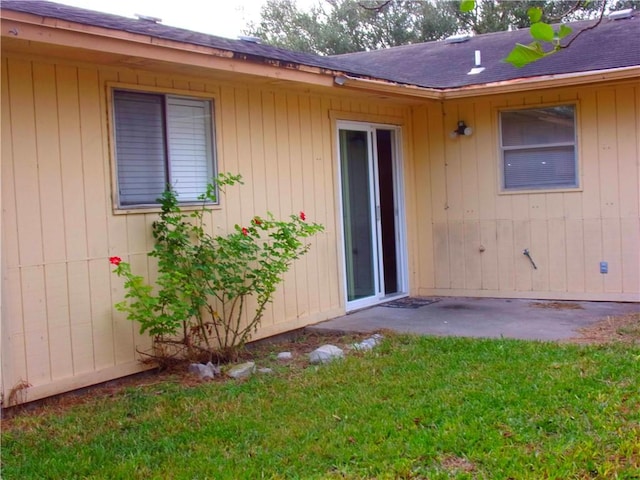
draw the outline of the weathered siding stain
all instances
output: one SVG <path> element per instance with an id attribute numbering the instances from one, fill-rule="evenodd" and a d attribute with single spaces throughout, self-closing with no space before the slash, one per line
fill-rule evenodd
<path id="1" fill-rule="evenodd" d="M 417 256 L 420 260 L 419 283 L 413 290 L 426 295 L 454 295 L 640 301 L 639 211 L 638 207 L 640 182 L 638 159 L 640 144 L 640 90 L 636 81 L 602 86 L 558 89 L 524 95 L 495 96 L 415 108 L 413 113 L 416 178 L 422 188 L 416 187 L 420 221 L 431 226 L 420 226 Z M 577 103 L 580 191 L 499 194 L 498 112 L 500 108 L 567 103 Z M 473 136 L 452 139 L 447 135 L 461 119 L 474 128 Z M 534 270 L 522 252 L 529 249 L 538 267 Z M 599 261 L 609 262 L 609 274 L 599 274 Z"/>

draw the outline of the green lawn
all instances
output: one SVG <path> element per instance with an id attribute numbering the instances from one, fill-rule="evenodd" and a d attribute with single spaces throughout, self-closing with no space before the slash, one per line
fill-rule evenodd
<path id="1" fill-rule="evenodd" d="M 24 414 L 5 423 L 2 438 L 2 479 L 55 478 L 121 478 L 258 479 L 262 478 L 339 479 L 441 478 L 534 479 L 640 478 L 640 347 L 623 345 L 583 346 L 508 340 L 482 340 L 401 336 L 388 338 L 373 353 L 349 355 L 345 360 L 321 367 L 275 366 L 275 374 L 257 376 L 245 382 L 207 383 L 188 388 L 177 381 L 126 389 L 112 397 L 99 398 L 65 410 Z"/>

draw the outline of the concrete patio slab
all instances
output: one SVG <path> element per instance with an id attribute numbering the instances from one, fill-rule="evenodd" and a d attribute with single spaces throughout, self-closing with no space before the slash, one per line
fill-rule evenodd
<path id="1" fill-rule="evenodd" d="M 579 335 L 578 330 L 593 324 L 608 317 L 640 312 L 640 303 L 551 301 L 541 300 L 451 297 L 431 298 L 434 302 L 418 308 L 392 308 L 381 305 L 357 311 L 341 317 L 326 321 L 307 327 L 308 331 L 321 332 L 325 331 L 350 333 L 355 332 L 371 332 L 387 329 L 403 333 L 411 333 L 427 335 L 496 338 L 500 337 L 550 341 L 568 339 Z"/>

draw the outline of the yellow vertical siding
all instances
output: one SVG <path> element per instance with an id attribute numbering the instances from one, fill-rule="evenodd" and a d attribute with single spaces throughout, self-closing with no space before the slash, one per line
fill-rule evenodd
<path id="1" fill-rule="evenodd" d="M 343 313 L 344 309 L 337 166 L 332 119 L 391 119 L 402 126 L 410 292 L 420 294 L 589 299 L 638 300 L 640 293 L 640 210 L 638 154 L 640 147 L 640 87 L 631 83 L 496 96 L 464 101 L 425 102 L 411 107 L 357 96 L 328 97 L 322 93 L 216 81 L 121 68 L 92 66 L 7 55 L 2 60 L 2 378 L 4 398 L 23 381 L 32 385 L 20 400 L 29 400 L 141 370 L 135 350 L 149 347 L 149 340 L 112 305 L 124 297 L 123 281 L 111 273 L 108 257 L 115 254 L 130 261 L 135 272 L 155 279 L 156 265 L 145 255 L 152 247 L 151 224 L 157 216 L 147 212 L 113 212 L 113 167 L 110 160 L 109 85 L 116 83 L 173 91 L 206 93 L 214 99 L 218 170 L 243 174 L 245 185 L 230 188 L 205 223 L 212 232 L 222 233 L 269 211 L 280 218 L 304 210 L 310 220 L 324 224 L 326 231 L 312 239 L 310 253 L 295 263 L 266 313 L 258 337 L 276 334 Z M 505 106 L 531 106 L 571 101 L 578 105 L 580 191 L 500 194 L 497 110 Z M 459 119 L 475 129 L 472 137 L 449 138 Z M 521 251 L 528 247 L 539 268 L 535 271 Z M 599 274 L 599 261 L 609 261 L 609 275 Z"/>
<path id="2" fill-rule="evenodd" d="M 21 381 L 30 384 L 19 401 L 31 400 L 141 370 L 136 350 L 148 348 L 150 340 L 138 333 L 138 328 L 112 306 L 124 297 L 123 281 L 114 275 L 107 258 L 116 254 L 130 262 L 135 272 L 155 279 L 156 265 L 146 255 L 154 244 L 150 233 L 155 214 L 142 212 L 121 213 L 113 210 L 113 167 L 110 160 L 109 85 L 116 83 L 184 92 L 208 92 L 214 99 L 218 170 L 243 174 L 244 185 L 230 189 L 206 222 L 211 231 L 220 234 L 269 211 L 279 218 L 305 211 L 309 220 L 325 224 L 326 231 L 312 239 L 310 252 L 295 264 L 264 317 L 258 337 L 275 334 L 338 315 L 344 311 L 339 254 L 336 168 L 333 145 L 334 139 L 329 112 L 404 117 L 407 108 L 365 100 L 326 98 L 319 94 L 226 83 L 120 68 L 81 65 L 7 55 L 2 62 L 2 252 L 3 392 L 6 398 Z"/>
<path id="3" fill-rule="evenodd" d="M 431 177 L 429 187 L 433 201 L 422 219 L 433 226 L 433 243 L 421 242 L 415 255 L 420 259 L 419 292 L 424 294 L 636 301 L 640 300 L 638 230 L 640 173 L 638 169 L 640 90 L 636 82 L 599 86 L 558 89 L 519 95 L 515 94 L 460 101 L 428 104 L 413 111 L 413 125 L 429 138 L 419 138 L 419 131 L 414 140 L 415 158 L 423 178 Z M 500 108 L 557 104 L 566 102 L 577 104 L 579 190 L 558 192 L 549 191 L 501 194 L 499 185 L 498 112 Z M 475 129 L 472 136 L 449 139 L 448 132 L 454 129 L 458 120 L 463 120 Z M 522 251 L 528 248 L 539 269 L 534 270 Z M 609 274 L 601 274 L 598 267 L 601 261 L 609 262 Z M 439 118 L 444 126 L 444 133 L 436 126 Z M 421 227 L 421 235 L 429 237 L 426 227 Z M 435 283 L 429 280 L 433 268 Z"/>

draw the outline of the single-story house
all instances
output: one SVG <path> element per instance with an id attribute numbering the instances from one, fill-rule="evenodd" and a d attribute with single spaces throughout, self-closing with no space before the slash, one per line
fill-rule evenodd
<path id="1" fill-rule="evenodd" d="M 188 206 L 215 172 L 241 173 L 246 183 L 229 189 L 211 213 L 210 228 L 219 233 L 270 210 L 278 218 L 302 211 L 326 230 L 312 239 L 311 250 L 287 275 L 255 338 L 278 334 L 404 295 L 462 296 L 636 302 L 640 301 L 640 13 L 626 12 L 580 34 L 570 48 L 518 70 L 502 61 L 516 42 L 530 42 L 526 29 L 331 57 L 292 52 L 250 40 L 231 40 L 170 27 L 147 17 L 132 19 L 41 1 L 2 0 L 1 309 L 2 405 L 29 401 L 141 371 L 137 352 L 151 342 L 113 306 L 123 298 L 123 281 L 112 273 L 109 256 L 126 258 L 137 273 L 153 276 L 151 224 L 158 213 L 157 196 L 170 181 Z M 577 33 L 593 22 L 572 25 Z"/>

